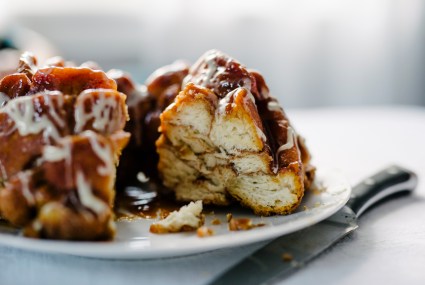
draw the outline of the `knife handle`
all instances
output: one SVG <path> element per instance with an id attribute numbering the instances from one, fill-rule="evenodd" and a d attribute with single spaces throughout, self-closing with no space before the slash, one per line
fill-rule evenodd
<path id="1" fill-rule="evenodd" d="M 361 215 L 369 208 L 378 202 L 394 194 L 404 192 L 412 192 L 415 188 L 417 184 L 417 177 L 415 173 L 399 166 L 395 165 L 388 167 L 372 176 L 364 180 L 353 188 L 351 196 L 346 205 L 353 210 L 357 217 Z"/>

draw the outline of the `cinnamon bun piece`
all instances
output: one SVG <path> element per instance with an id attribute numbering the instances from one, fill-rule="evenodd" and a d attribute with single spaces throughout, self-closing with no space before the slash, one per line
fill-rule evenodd
<path id="1" fill-rule="evenodd" d="M 158 170 L 165 186 L 173 190 L 178 200 L 185 201 L 202 200 L 206 204 L 227 205 L 235 199 L 259 215 L 286 214 L 291 212 L 299 205 L 306 189 L 314 177 L 314 168 L 310 164 L 310 155 L 301 138 L 296 132 L 277 100 L 271 96 L 263 78 L 258 72 L 250 71 L 234 59 L 218 51 L 213 50 L 206 53 L 192 66 L 188 75 L 183 81 L 184 87 L 175 100 L 161 115 L 160 137 L 156 143 L 159 159 Z"/>

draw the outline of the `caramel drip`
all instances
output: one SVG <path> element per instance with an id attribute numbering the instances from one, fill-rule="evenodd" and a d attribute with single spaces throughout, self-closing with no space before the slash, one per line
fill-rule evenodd
<path id="1" fill-rule="evenodd" d="M 281 152 L 292 148 L 294 147 L 295 132 L 291 126 L 288 126 L 287 129 L 287 134 L 286 139 L 287 137 L 287 142 L 279 147 L 277 151 L 277 152 L 276 156 L 278 157 Z"/>
<path id="2" fill-rule="evenodd" d="M 27 171 L 25 172 L 20 172 L 17 174 L 17 178 L 20 180 L 22 187 L 22 193 L 28 203 L 28 204 L 33 205 L 35 204 L 35 200 L 34 196 L 30 190 L 29 183 L 30 185 L 31 172 Z"/>
<path id="3" fill-rule="evenodd" d="M 71 168 L 72 161 L 71 146 L 69 139 L 63 139 L 62 143 L 60 145 L 56 146 L 52 146 L 48 145 L 43 148 L 42 159 L 42 160 L 50 162 L 56 162 L 64 160 L 66 164 L 66 170 L 65 168 L 66 174 L 66 184 L 71 184 L 73 180 Z"/>
<path id="4" fill-rule="evenodd" d="M 100 214 L 101 213 L 107 208 L 107 205 L 100 199 L 94 195 L 90 185 L 89 184 L 84 176 L 83 172 L 78 171 L 76 175 L 76 180 L 77 188 L 79 199 L 82 205 L 92 210 L 96 213 Z"/>
<path id="5" fill-rule="evenodd" d="M 115 171 L 113 159 L 112 161 L 112 152 L 109 146 L 107 145 L 102 146 L 97 139 L 95 133 L 90 131 L 87 131 L 82 134 L 83 135 L 89 138 L 90 144 L 97 157 L 102 161 L 104 165 L 103 166 L 99 166 L 97 169 L 98 174 L 102 176 L 113 175 L 114 171 Z"/>

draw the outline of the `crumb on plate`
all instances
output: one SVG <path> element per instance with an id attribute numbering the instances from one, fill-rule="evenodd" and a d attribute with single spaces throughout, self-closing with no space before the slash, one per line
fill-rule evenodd
<path id="1" fill-rule="evenodd" d="M 197 229 L 204 224 L 204 217 L 202 214 L 202 201 L 195 201 L 197 202 L 192 202 L 187 205 L 181 207 L 178 211 L 174 211 L 169 214 L 166 218 L 161 220 L 154 223 L 150 226 L 150 232 L 152 233 L 159 234 L 179 232 L 189 231 L 193 231 Z"/>
<path id="2" fill-rule="evenodd" d="M 201 238 L 202 238 L 214 235 L 214 231 L 211 229 L 205 226 L 204 226 L 197 228 L 197 236 Z"/>

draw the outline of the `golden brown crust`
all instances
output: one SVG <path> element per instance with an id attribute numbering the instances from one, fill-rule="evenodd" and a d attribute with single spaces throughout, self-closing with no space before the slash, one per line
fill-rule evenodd
<path id="1" fill-rule="evenodd" d="M 113 212 L 115 169 L 120 153 L 129 140 L 129 134 L 122 131 L 128 118 L 127 108 L 125 104 L 126 96 L 117 91 L 117 84 L 102 71 L 78 67 L 62 67 L 67 65 L 62 59 L 51 60 L 48 68 L 38 68 L 34 57 L 26 53 L 21 58 L 19 73 L 9 75 L 0 82 L 0 88 L 9 98 L 0 109 L 0 176 L 2 184 L 0 188 L 0 208 L 1 216 L 13 224 L 24 228 L 24 234 L 28 236 L 54 239 L 93 240 L 111 239 L 114 235 Z"/>
<path id="2" fill-rule="evenodd" d="M 9 100 L 20 96 L 23 96 L 29 92 L 31 86 L 31 82 L 28 77 L 24 74 L 20 73 L 13 73 L 15 74 L 8 75 L 4 77 L 4 78 L 0 80 L 0 90 L 3 94 L 7 95 Z"/>
<path id="3" fill-rule="evenodd" d="M 296 133 L 283 110 L 275 99 L 269 95 L 269 90 L 263 78 L 258 72 L 250 71 L 233 59 L 218 51 L 211 51 L 204 54 L 190 70 L 189 74 L 184 80 L 185 87 L 173 103 L 162 113 L 160 130 L 163 134 L 157 142 L 157 149 L 160 155 L 158 169 L 166 186 L 176 191 L 176 197 L 180 200 L 203 199 L 205 203 L 227 204 L 229 195 L 259 215 L 284 214 L 292 212 L 299 204 L 304 194 L 305 188 L 309 186 L 314 176 L 314 168 L 309 165 L 310 157 L 304 144 L 300 146 L 300 138 Z M 290 189 L 283 196 L 274 198 L 273 192 L 280 188 Z M 262 195 L 270 195 L 270 201 L 260 201 Z M 189 112 L 203 114 L 196 117 L 190 118 Z M 202 127 L 195 123 L 202 120 L 206 122 Z M 181 168 L 181 172 L 173 169 L 173 164 Z M 213 161 L 206 159 L 207 155 L 215 157 Z M 265 189 L 269 189 L 267 193 L 260 194 Z M 219 162 L 222 156 L 225 162 Z"/>
<path id="4" fill-rule="evenodd" d="M 107 76 L 103 71 L 93 70 L 89 68 L 73 67 L 51 67 L 38 69 L 32 78 L 33 84 L 30 92 L 35 93 L 47 90 L 57 90 L 68 95 L 78 95 L 83 91 L 89 89 L 108 89 L 117 90 L 117 86 L 115 81 Z"/>
<path id="5" fill-rule="evenodd" d="M 47 92 L 42 94 L 36 94 L 30 97 L 22 98 L 23 100 L 10 100 L 3 109 L 0 109 L 0 149 L 3 149 L 0 153 L 0 161 L 1 165 L 0 180 L 6 180 L 23 169 L 35 160 L 41 153 L 43 145 L 46 144 L 46 140 L 50 141 L 51 138 L 47 138 L 43 132 L 32 133 L 21 135 L 17 123 L 23 124 L 26 122 L 16 122 L 10 117 L 10 113 L 5 110 L 13 110 L 24 109 L 26 105 L 29 111 L 34 110 L 31 119 L 46 117 L 51 118 L 51 114 L 55 114 L 56 119 L 66 121 L 67 115 L 66 108 L 71 106 L 70 98 L 64 98 L 62 94 L 57 92 Z M 70 130 L 67 125 L 60 128 L 56 120 L 52 120 L 53 126 L 57 127 L 59 137 L 70 134 Z M 21 150 L 17 155 L 17 149 Z"/>
<path id="6" fill-rule="evenodd" d="M 152 223 L 149 229 L 150 232 L 156 234 L 164 234 L 180 232 L 190 232 L 194 231 L 198 229 L 198 227 L 194 227 L 186 225 L 182 226 L 178 231 L 170 231 L 170 229 L 163 226 L 159 224 L 154 223 L 153 225 Z"/>
<path id="7" fill-rule="evenodd" d="M 269 149 L 272 156 L 276 156 L 275 162 L 278 169 L 284 167 L 296 161 L 300 164 L 301 160 L 299 151 L 295 144 L 291 148 L 281 151 L 277 150 L 288 141 L 288 129 L 290 125 L 289 121 L 286 115 L 275 98 L 271 97 L 267 86 L 264 79 L 261 74 L 255 71 L 249 71 L 237 61 L 218 51 L 213 50 L 204 54 L 190 70 L 189 75 L 185 78 L 185 82 L 193 82 L 211 89 L 219 98 L 223 98 L 232 91 L 240 87 L 245 88 L 251 92 L 255 99 L 255 104 L 252 108 L 251 119 L 265 134 L 267 138 L 265 143 Z"/>
<path id="8" fill-rule="evenodd" d="M 68 155 L 64 158 L 51 161 L 45 148 L 39 165 L 32 169 L 19 173 L 11 178 L 0 192 L 0 207 L 2 214 L 8 221 L 17 226 L 24 226 L 25 232 L 34 237 L 77 240 L 84 239 L 96 240 L 102 237 L 109 239 L 114 235 L 110 224 L 114 215 L 111 209 L 114 197 L 113 175 L 104 176 L 99 173 L 97 169 L 106 167 L 105 163 L 112 163 L 112 154 L 115 150 L 113 141 L 89 131 L 81 135 L 64 137 L 54 148 L 67 151 Z M 86 182 L 95 201 L 81 201 L 79 186 L 79 176 L 87 178 Z M 109 149 L 111 159 L 109 162 L 98 156 L 93 147 L 94 143 Z"/>
<path id="9" fill-rule="evenodd" d="M 74 109 L 79 113 L 75 115 L 76 123 L 74 130 L 76 132 L 84 130 L 92 130 L 105 135 L 110 135 L 123 129 L 129 118 L 126 104 L 125 106 L 126 95 L 111 89 L 104 89 L 98 88 L 96 89 L 89 89 L 82 91 L 76 99 Z M 105 118 L 104 122 L 99 122 L 98 118 L 95 114 L 99 114 L 104 112 Z M 78 122 L 85 116 L 89 117 L 78 126 Z"/>
<path id="10" fill-rule="evenodd" d="M 151 74 L 148 78 L 145 83 L 146 84 L 148 93 L 159 100 L 163 97 L 167 89 L 175 85 L 180 86 L 183 80 L 188 73 L 189 68 L 187 63 L 182 61 L 177 61 L 169 65 L 165 66 L 158 69 Z M 163 105 L 159 104 L 162 109 L 166 107 L 171 103 L 174 98 L 171 98 L 171 100 L 168 104 L 166 103 Z M 177 93 L 174 94 L 177 95 Z"/>
<path id="11" fill-rule="evenodd" d="M 190 69 L 188 76 L 184 80 L 184 84 L 191 82 L 197 85 L 200 85 L 213 91 L 219 98 L 223 98 L 230 92 L 240 87 L 246 88 L 252 92 L 255 97 L 259 96 L 257 93 L 256 80 L 252 74 L 238 62 L 220 51 L 214 50 L 210 50 L 203 55 Z"/>

